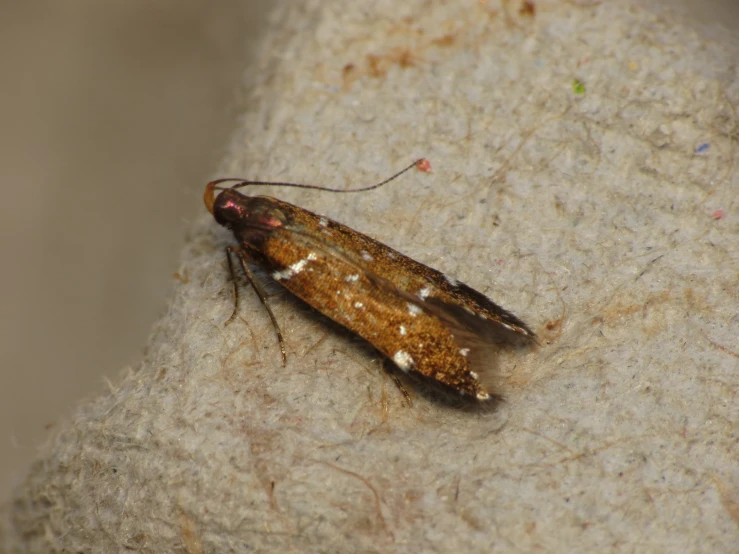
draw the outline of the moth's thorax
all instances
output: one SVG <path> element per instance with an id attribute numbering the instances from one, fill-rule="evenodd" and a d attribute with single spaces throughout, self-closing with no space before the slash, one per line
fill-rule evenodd
<path id="1" fill-rule="evenodd" d="M 213 215 L 217 222 L 223 226 L 236 232 L 243 228 L 252 228 L 256 230 L 269 231 L 282 227 L 285 223 L 285 214 L 280 210 L 278 201 L 270 197 L 257 196 L 253 197 L 244 195 L 234 190 L 226 189 L 221 192 L 215 200 L 213 207 Z"/>

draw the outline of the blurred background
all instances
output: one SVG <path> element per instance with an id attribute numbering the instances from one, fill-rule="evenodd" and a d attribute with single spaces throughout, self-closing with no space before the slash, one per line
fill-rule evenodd
<path id="1" fill-rule="evenodd" d="M 188 220 L 202 212 L 202 191 L 224 149 L 237 112 L 236 95 L 258 29 L 263 28 L 266 2 L 171 0 L 117 2 L 35 0 L 31 2 L 0 2 L 0 56 L 2 101 L 0 107 L 0 176 L 4 199 L 0 204 L 0 225 L 2 313 L 0 333 L 0 500 L 7 498 L 12 486 L 21 480 L 39 444 L 53 432 L 60 418 L 71 413 L 78 400 L 105 390 L 105 377 L 115 381 L 122 367 L 138 363 L 153 322 L 164 313 Z"/>
<path id="2" fill-rule="evenodd" d="M 152 324 L 164 312 L 188 221 L 203 211 L 201 192 L 221 156 L 239 109 L 235 100 L 247 64 L 264 26 L 269 0 L 222 0 L 214 4 L 189 0 L 132 0 L 117 2 L 36 0 L 32 2 L 0 2 L 0 57 L 2 101 L 0 107 L 0 177 L 4 193 L 0 206 L 1 290 L 3 307 L 0 332 L 0 502 L 24 476 L 37 448 L 82 398 L 105 391 L 105 378 L 116 381 L 122 367 L 139 362 Z M 739 3 L 734 0 L 663 0 L 682 7 L 701 25 L 721 24 L 733 31 L 739 30 Z"/>

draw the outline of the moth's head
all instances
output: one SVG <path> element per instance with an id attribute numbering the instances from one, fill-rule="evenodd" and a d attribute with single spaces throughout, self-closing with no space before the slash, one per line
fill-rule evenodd
<path id="1" fill-rule="evenodd" d="M 246 220 L 252 211 L 252 207 L 250 202 L 251 198 L 239 192 L 232 188 L 223 188 L 217 186 L 220 181 L 212 181 L 206 186 L 204 197 L 205 206 L 219 224 L 232 230 L 235 225 Z"/>
<path id="2" fill-rule="evenodd" d="M 248 218 L 250 210 L 249 207 L 249 198 L 235 190 L 229 188 L 221 189 L 217 196 L 215 196 L 215 183 L 209 183 L 206 187 L 204 198 L 204 202 L 208 210 L 214 217 L 218 223 L 230 229 L 237 223 L 243 221 Z"/>
<path id="3" fill-rule="evenodd" d="M 273 198 L 264 196 L 247 196 L 232 188 L 216 188 L 217 182 L 207 184 L 204 196 L 204 202 L 208 210 L 219 224 L 231 230 L 244 229 L 257 229 L 268 230 L 283 226 L 285 222 L 285 216 L 277 205 L 278 201 Z M 216 197 L 215 191 L 219 191 Z"/>

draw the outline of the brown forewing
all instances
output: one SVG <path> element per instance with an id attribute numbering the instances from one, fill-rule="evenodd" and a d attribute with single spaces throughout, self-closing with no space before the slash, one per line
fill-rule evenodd
<path id="1" fill-rule="evenodd" d="M 492 394 L 494 361 L 488 354 L 496 343 L 514 338 L 533 340 L 535 335 L 522 321 L 470 287 L 410 258 L 379 242 L 348 227 L 283 201 L 268 197 L 247 197 L 232 191 L 247 203 L 260 202 L 261 222 L 245 220 L 231 228 L 250 259 L 270 272 L 279 283 L 323 314 L 367 340 L 405 371 L 414 371 L 467 395 L 482 399 Z M 278 222 L 265 227 L 263 221 Z"/>

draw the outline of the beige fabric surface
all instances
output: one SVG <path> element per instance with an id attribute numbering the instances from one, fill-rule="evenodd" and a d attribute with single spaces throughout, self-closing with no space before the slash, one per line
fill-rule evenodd
<path id="1" fill-rule="evenodd" d="M 737 193 L 737 48 L 708 40 L 669 15 L 652 13 L 639 4 L 536 2 L 534 14 L 514 2 L 421 2 L 354 4 L 339 2 L 289 4 L 276 12 L 259 64 L 247 71 L 243 118 L 218 173 L 348 187 L 374 183 L 420 155 L 431 160 L 432 174 L 413 173 L 382 189 L 358 196 L 272 189 L 267 192 L 344 222 L 480 290 L 527 321 L 540 334 L 541 348 L 500 360 L 508 401 L 492 413 L 461 412 L 415 392 L 411 408 L 383 374 L 373 351 L 284 294 L 273 297 L 273 307 L 287 337 L 288 365 L 283 368 L 271 323 L 256 297 L 244 288 L 239 322 L 224 327 L 232 306 L 222 251 L 231 238 L 205 214 L 194 223 L 182 259 L 187 281 L 178 287 L 167 315 L 152 333 L 145 364 L 124 376 L 110 393 L 84 405 L 43 453 L 3 515 L 3 537 L 7 551 L 280 552 L 731 552 L 739 542 L 739 473 L 737 445 L 739 374 L 739 223 Z"/>

